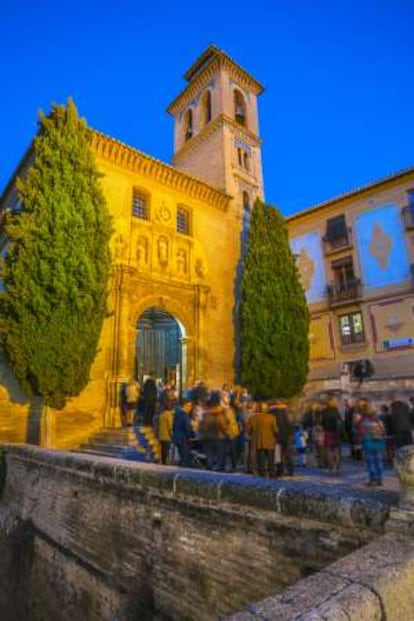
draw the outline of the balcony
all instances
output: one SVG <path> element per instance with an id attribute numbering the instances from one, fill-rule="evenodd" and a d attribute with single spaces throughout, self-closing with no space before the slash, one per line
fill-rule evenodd
<path id="1" fill-rule="evenodd" d="M 340 283 L 330 283 L 327 287 L 328 302 L 329 306 L 334 306 L 358 300 L 362 297 L 362 284 L 360 278 L 356 278 Z"/>
<path id="2" fill-rule="evenodd" d="M 333 253 L 352 248 L 353 244 L 352 235 L 352 231 L 351 227 L 347 227 L 342 236 L 333 239 L 329 239 L 326 235 L 323 238 L 323 246 L 324 254 L 327 255 L 333 254 Z"/>
<path id="3" fill-rule="evenodd" d="M 402 208 L 402 213 L 404 225 L 406 230 L 414 229 L 414 204 L 410 204 Z"/>

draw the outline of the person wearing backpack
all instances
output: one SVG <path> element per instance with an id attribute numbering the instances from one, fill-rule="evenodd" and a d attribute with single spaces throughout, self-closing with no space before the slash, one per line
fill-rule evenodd
<path id="1" fill-rule="evenodd" d="M 361 417 L 359 422 L 363 451 L 369 479 L 366 486 L 381 486 L 382 482 L 386 432 L 385 428 L 379 417 L 370 405 L 367 399 L 361 399 L 359 403 L 359 413 Z"/>

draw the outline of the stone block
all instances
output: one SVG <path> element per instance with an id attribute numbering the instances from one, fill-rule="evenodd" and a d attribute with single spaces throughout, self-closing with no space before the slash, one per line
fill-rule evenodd
<path id="1" fill-rule="evenodd" d="M 321 572 L 343 577 L 359 585 L 366 587 L 376 593 L 381 601 L 383 613 L 388 621 L 398 621 L 414 618 L 414 539 L 390 533 L 374 541 L 355 552 L 333 563 L 328 569 Z"/>
<path id="2" fill-rule="evenodd" d="M 317 607 L 316 612 L 323 621 L 379 621 L 382 617 L 382 612 L 380 599 L 368 588 L 356 584 L 352 584 Z M 307 614 L 299 617 L 298 621 L 309 621 Z"/>
<path id="3" fill-rule="evenodd" d="M 251 612 L 256 615 L 261 619 L 266 619 L 266 621 L 285 621 L 296 620 L 300 615 L 315 609 L 329 597 L 338 593 L 344 589 L 350 584 L 347 579 L 332 575 L 324 574 L 321 571 L 299 582 L 295 585 L 288 588 L 279 595 L 273 597 L 269 597 L 255 604 L 251 608 Z M 319 621 L 319 617 L 316 617 L 315 621 Z"/>

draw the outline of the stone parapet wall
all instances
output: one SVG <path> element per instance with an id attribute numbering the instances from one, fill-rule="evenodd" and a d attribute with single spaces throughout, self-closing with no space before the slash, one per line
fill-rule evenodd
<path id="1" fill-rule="evenodd" d="M 247 610 L 228 617 L 226 621 L 383 621 L 408 621 L 414 618 L 414 539 L 395 534 L 387 534 L 287 589 L 282 593 L 250 605 Z"/>
<path id="2" fill-rule="evenodd" d="M 116 621 L 168 619 L 180 621 L 211 621 L 245 608 L 250 601 L 257 601 L 278 592 L 382 535 L 389 510 L 388 505 L 357 493 L 347 494 L 291 483 L 268 482 L 248 477 L 191 471 L 41 449 L 22 445 L 6 446 L 7 477 L 0 504 L 0 580 L 4 586 L 0 595 L 0 608 L 14 621 L 67 621 L 80 618 L 90 621 L 109 619 Z"/>

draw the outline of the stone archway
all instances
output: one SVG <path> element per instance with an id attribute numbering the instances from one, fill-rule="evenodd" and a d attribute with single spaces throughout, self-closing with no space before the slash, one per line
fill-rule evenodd
<path id="1" fill-rule="evenodd" d="M 135 375 L 142 386 L 148 374 L 154 374 L 156 379 L 164 383 L 168 382 L 174 384 L 180 392 L 187 382 L 187 345 L 186 330 L 181 321 L 163 308 L 153 306 L 145 310 L 141 315 L 137 323 L 135 369 Z"/>
<path id="2" fill-rule="evenodd" d="M 183 306 L 170 297 L 150 296 L 140 301 L 139 306 L 134 309 L 131 318 L 134 323 L 130 328 L 130 359 L 132 368 L 138 376 L 139 381 L 143 379 L 138 375 L 142 372 L 140 362 L 137 358 L 137 342 L 139 338 L 138 330 L 140 321 L 149 319 L 153 312 L 153 321 L 164 322 L 177 325 L 177 336 L 179 351 L 178 361 L 179 367 L 179 378 L 180 389 L 184 390 L 194 382 L 196 361 L 196 344 L 194 336 L 194 328 L 191 312 L 188 317 Z M 162 361 L 158 365 L 158 369 L 162 372 Z M 155 370 L 149 368 L 145 371 Z M 168 364 L 163 366 L 174 366 Z M 163 378 L 161 373 L 159 377 Z"/>

